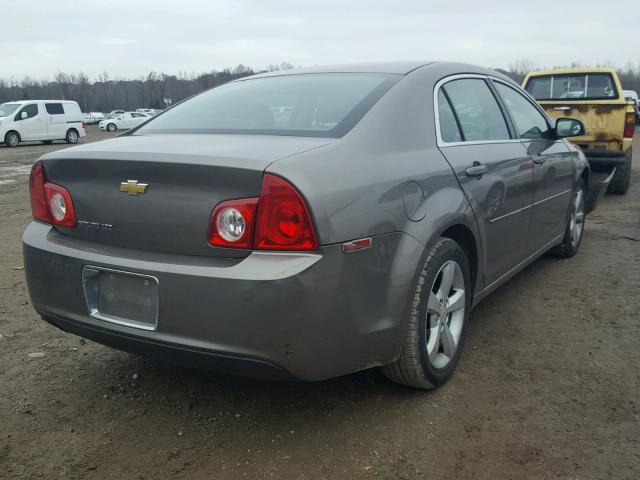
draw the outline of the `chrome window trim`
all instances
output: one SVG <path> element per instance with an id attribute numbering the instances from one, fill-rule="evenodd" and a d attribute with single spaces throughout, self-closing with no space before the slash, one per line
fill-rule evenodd
<path id="1" fill-rule="evenodd" d="M 491 75 L 473 74 L 456 74 L 442 78 L 435 84 L 433 97 L 435 126 L 436 134 L 436 144 L 440 148 L 468 145 L 498 144 L 515 143 L 521 143 L 525 141 L 530 141 L 530 139 L 516 138 L 501 140 L 465 141 L 455 142 L 447 142 L 443 140 L 440 127 L 438 94 L 440 90 L 445 84 L 458 79 L 478 79 L 489 80 L 493 82 L 501 83 L 521 94 L 547 121 L 549 128 L 553 128 L 554 123 L 550 119 L 546 113 L 533 98 L 525 91 L 514 87 L 512 83 L 503 79 Z M 505 119 L 508 128 L 511 119 Z"/>
<path id="2" fill-rule="evenodd" d="M 452 81 L 462 79 L 483 79 L 481 80 L 494 79 L 500 81 L 500 79 L 489 75 L 475 74 L 455 74 L 441 79 L 435 84 L 433 96 L 435 126 L 436 132 L 436 141 L 438 148 L 468 145 L 496 144 L 513 143 L 521 142 L 520 138 L 514 139 L 471 141 L 447 142 L 442 139 L 441 131 L 440 127 L 439 110 L 438 94 L 443 85 Z M 505 118 L 505 125 L 509 131 L 509 120 Z M 501 107 L 496 98 L 496 103 L 499 109 Z M 503 83 L 509 83 L 503 81 Z"/>

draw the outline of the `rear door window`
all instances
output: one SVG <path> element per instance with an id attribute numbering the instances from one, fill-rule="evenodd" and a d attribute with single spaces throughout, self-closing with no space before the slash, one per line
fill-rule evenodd
<path id="1" fill-rule="evenodd" d="M 64 106 L 60 103 L 46 103 L 45 106 L 47 113 L 51 115 L 61 115 L 65 113 L 63 107 Z"/>
<path id="2" fill-rule="evenodd" d="M 544 116 L 521 94 L 514 89 L 504 84 L 497 82 L 493 82 L 496 88 L 507 107 L 515 125 L 520 138 L 529 139 L 539 139 L 548 137 L 550 128 Z"/>
<path id="3" fill-rule="evenodd" d="M 507 123 L 494 96 L 486 83 L 483 79 L 472 78 L 456 80 L 446 83 L 443 87 L 450 101 L 459 122 L 465 141 L 490 141 L 510 139 Z"/>

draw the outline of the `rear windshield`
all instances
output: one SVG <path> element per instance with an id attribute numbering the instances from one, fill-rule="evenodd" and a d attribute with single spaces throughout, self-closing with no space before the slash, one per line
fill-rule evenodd
<path id="1" fill-rule="evenodd" d="M 526 91 L 532 95 L 536 100 L 573 100 L 588 99 L 592 100 L 618 98 L 618 94 L 612 76 L 608 73 L 586 73 L 584 74 L 575 74 L 553 75 L 531 77 L 525 87 Z"/>
<path id="2" fill-rule="evenodd" d="M 296 74 L 243 80 L 229 83 L 205 92 L 177 105 L 146 123 L 136 134 L 155 133 L 220 133 L 339 137 L 347 133 L 391 86 L 402 77 L 397 75 L 371 74 L 336 74 Z"/>

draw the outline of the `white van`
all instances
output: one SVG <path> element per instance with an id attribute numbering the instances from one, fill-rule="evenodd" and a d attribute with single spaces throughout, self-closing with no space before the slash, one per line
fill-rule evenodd
<path id="1" fill-rule="evenodd" d="M 76 102 L 63 100 L 30 100 L 24 101 L 7 102 L 0 105 L 0 142 L 9 147 L 17 147 L 21 142 L 34 141 L 41 141 L 45 143 L 50 143 L 54 140 L 63 140 L 71 144 L 77 143 L 79 138 L 86 136 L 80 108 Z"/>

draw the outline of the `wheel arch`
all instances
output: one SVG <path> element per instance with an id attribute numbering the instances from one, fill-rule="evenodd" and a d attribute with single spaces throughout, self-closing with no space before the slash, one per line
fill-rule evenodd
<path id="1" fill-rule="evenodd" d="M 446 228 L 440 235 L 441 237 L 445 237 L 453 240 L 460 245 L 466 256 L 469 261 L 469 266 L 471 279 L 472 295 L 474 293 L 478 276 L 479 266 L 479 251 L 475 236 L 470 228 L 466 225 L 462 223 L 457 223 Z"/>
<path id="2" fill-rule="evenodd" d="M 7 136 L 12 132 L 17 134 L 20 141 L 22 141 L 20 132 L 17 129 L 13 128 L 8 130 L 7 130 L 2 140 L 4 142 Z"/>

